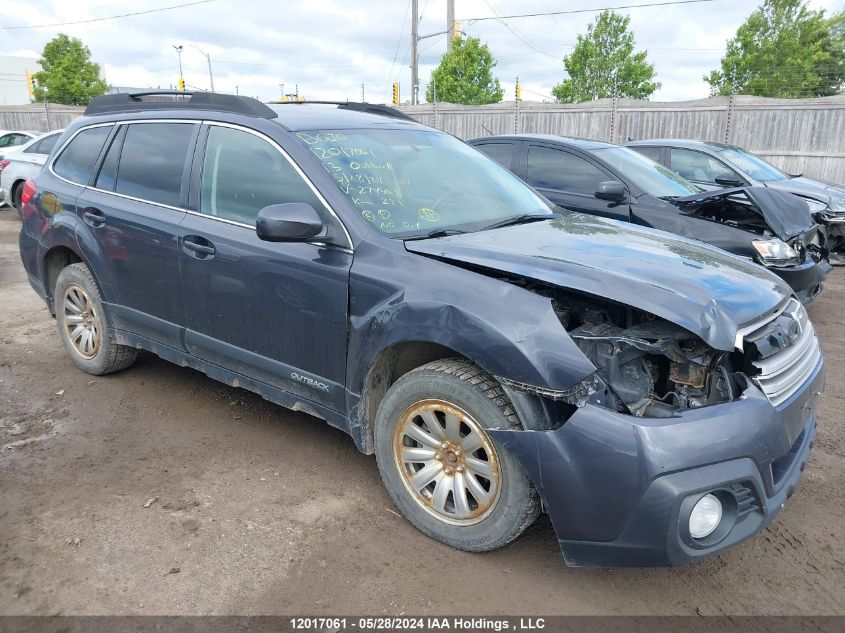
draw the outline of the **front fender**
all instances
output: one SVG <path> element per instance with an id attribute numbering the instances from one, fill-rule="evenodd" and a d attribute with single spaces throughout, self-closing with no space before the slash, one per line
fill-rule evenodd
<path id="1" fill-rule="evenodd" d="M 477 363 L 484 370 L 494 375 L 552 390 L 568 389 L 596 370 L 569 336 L 553 311 L 550 300 L 513 284 L 426 257 L 361 248 L 357 250 L 350 281 L 350 327 L 348 384 L 350 391 L 360 394 L 369 368 L 385 350 L 398 343 L 414 341 L 430 342 L 447 347 Z"/>

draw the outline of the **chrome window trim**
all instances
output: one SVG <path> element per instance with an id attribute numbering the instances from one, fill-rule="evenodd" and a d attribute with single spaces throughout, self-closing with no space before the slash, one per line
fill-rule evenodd
<path id="1" fill-rule="evenodd" d="M 81 127 L 72 134 L 62 145 L 50 161 L 47 167 L 50 173 L 55 177 L 64 182 L 102 193 L 177 211 L 205 218 L 248 229 L 254 232 L 255 226 L 203 213 L 193 210 L 139 198 L 113 191 L 109 191 L 72 181 L 57 174 L 53 168 L 55 163 L 73 139 L 84 130 L 100 127 L 145 123 L 173 123 L 194 124 L 224 127 L 240 130 L 258 137 L 272 145 L 288 162 L 334 218 L 342 228 L 347 241 L 347 246 L 337 246 L 342 250 L 349 253 L 353 253 L 353 244 L 350 233 L 336 212 L 298 165 L 281 146 L 263 133 L 238 124 L 200 119 L 133 119 L 92 124 Z M 308 242 L 318 246 L 328 246 L 328 244 L 317 242 Z"/>

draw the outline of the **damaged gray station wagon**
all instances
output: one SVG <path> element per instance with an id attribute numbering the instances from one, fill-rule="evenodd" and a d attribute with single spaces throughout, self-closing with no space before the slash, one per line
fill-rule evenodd
<path id="1" fill-rule="evenodd" d="M 523 532 L 543 510 L 549 514 L 566 561 L 574 565 L 674 565 L 709 556 L 755 534 L 776 516 L 795 488 L 814 442 L 817 400 L 824 386 L 822 351 L 807 313 L 782 281 L 759 266 L 705 244 L 605 218 L 557 210 L 503 167 L 455 138 L 413 122 L 389 108 L 359 104 L 265 104 L 246 98 L 205 93 L 172 97 L 120 94 L 97 98 L 65 132 L 41 174 L 23 186 L 20 249 L 31 284 L 48 304 L 70 358 L 87 373 L 103 374 L 129 368 L 141 348 L 325 421 L 349 433 L 361 451 L 375 454 L 384 483 L 404 516 L 423 533 L 459 549 L 481 551 L 502 547 Z"/>

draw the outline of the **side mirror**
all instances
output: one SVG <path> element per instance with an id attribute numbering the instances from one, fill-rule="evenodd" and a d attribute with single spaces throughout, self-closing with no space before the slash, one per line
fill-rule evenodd
<path id="1" fill-rule="evenodd" d="M 323 222 L 315 209 L 309 203 L 286 203 L 267 206 L 259 211 L 256 221 L 256 233 L 260 239 L 272 242 L 298 242 L 307 241 L 319 236 L 324 232 Z"/>
<path id="2" fill-rule="evenodd" d="M 627 198 L 628 193 L 624 184 L 618 181 L 606 181 L 599 183 L 594 194 L 596 198 L 619 203 L 624 202 Z"/>
<path id="3" fill-rule="evenodd" d="M 737 178 L 735 175 L 728 172 L 717 175 L 714 180 L 715 183 L 724 187 L 740 187 L 745 185 L 745 183 Z"/>

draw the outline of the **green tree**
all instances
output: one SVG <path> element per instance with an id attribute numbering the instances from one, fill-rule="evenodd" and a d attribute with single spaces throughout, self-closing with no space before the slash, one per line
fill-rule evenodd
<path id="1" fill-rule="evenodd" d="M 60 34 L 45 45 L 41 57 L 38 61 L 42 70 L 34 74 L 37 85 L 34 92 L 35 100 L 72 105 L 87 105 L 93 97 L 104 94 L 108 91 L 108 85 L 100 76 L 100 66 L 92 62 L 90 50 L 78 38 L 71 38 L 64 34 Z"/>
<path id="2" fill-rule="evenodd" d="M 825 96 L 839 93 L 845 83 L 845 13 L 839 13 L 828 19 L 823 10 L 811 10 L 803 0 L 764 0 L 763 5 L 756 9 L 738 29 L 735 37 L 728 42 L 726 54 L 721 61 L 721 68 L 703 77 L 710 85 L 712 95 L 741 94 L 786 98 Z"/>
<path id="3" fill-rule="evenodd" d="M 562 59 L 569 77 L 553 88 L 552 92 L 558 102 L 579 102 L 611 97 L 623 97 L 635 99 L 647 99 L 662 85 L 655 81 L 654 65 L 648 62 L 646 51 L 634 52 L 634 35 L 629 29 L 630 18 L 606 9 L 598 15 L 594 23 L 589 25 L 586 34 L 577 36 L 577 43 L 572 53 Z"/>
<path id="4" fill-rule="evenodd" d="M 479 38 L 470 37 L 465 39 L 456 36 L 453 41 L 452 50 L 443 56 L 438 67 L 433 70 L 426 92 L 426 100 L 433 103 L 436 94 L 437 100 L 460 104 L 477 105 L 501 102 L 504 92 L 498 79 L 492 75 L 496 63 L 487 45 L 482 43 Z"/>

